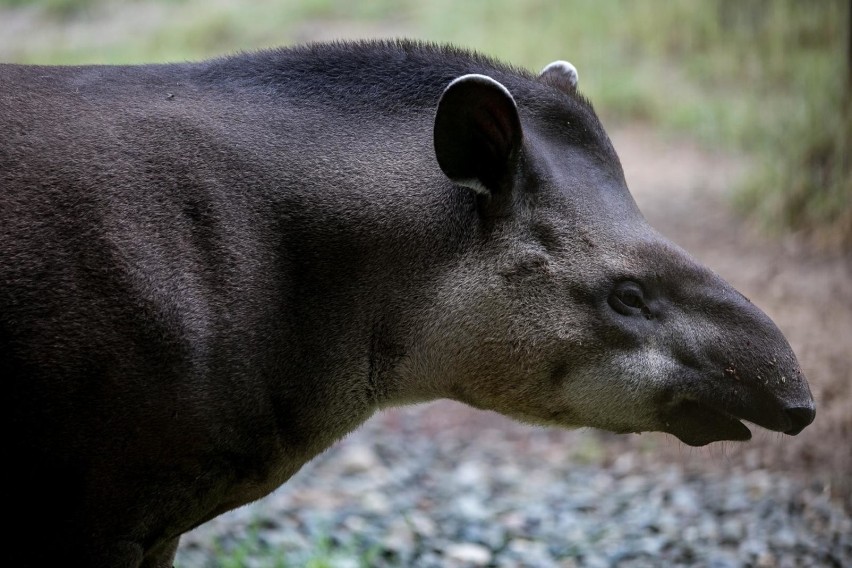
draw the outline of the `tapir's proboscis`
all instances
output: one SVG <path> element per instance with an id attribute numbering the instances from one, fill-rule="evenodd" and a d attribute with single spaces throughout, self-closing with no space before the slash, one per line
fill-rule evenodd
<path id="1" fill-rule="evenodd" d="M 0 66 L 0 369 L 6 393 L 6 514 L 13 524 L 5 557 L 15 566 L 170 567 L 181 534 L 222 513 L 270 493 L 308 461 L 384 407 L 448 398 L 541 425 L 597 428 L 615 432 L 667 431 L 689 445 L 751 438 L 744 420 L 772 431 L 797 434 L 814 419 L 814 403 L 796 359 L 782 333 L 759 308 L 648 225 L 628 192 L 619 159 L 589 102 L 577 93 L 577 69 L 559 60 L 535 75 L 460 49 L 401 41 L 321 44 L 244 54 L 195 63 L 129 66 Z"/>

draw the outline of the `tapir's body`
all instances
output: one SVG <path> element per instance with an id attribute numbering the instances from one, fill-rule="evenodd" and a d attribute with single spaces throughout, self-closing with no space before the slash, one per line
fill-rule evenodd
<path id="1" fill-rule="evenodd" d="M 321 451 L 383 406 L 448 397 L 538 423 L 606 428 L 615 431 L 664 430 L 692 444 L 749 437 L 738 417 L 793 434 L 813 419 L 813 403 L 790 348 L 769 319 L 717 277 L 647 227 L 627 191 L 617 157 L 591 108 L 574 90 L 576 75 L 557 65 L 536 77 L 460 51 L 410 44 L 338 44 L 265 52 L 194 64 L 129 67 L 0 67 L 0 373 L 4 378 L 9 517 L 21 520 L 12 538 L 44 543 L 7 550 L 20 564 L 75 560 L 87 566 L 169 566 L 180 534 L 231 508 L 266 495 Z"/>

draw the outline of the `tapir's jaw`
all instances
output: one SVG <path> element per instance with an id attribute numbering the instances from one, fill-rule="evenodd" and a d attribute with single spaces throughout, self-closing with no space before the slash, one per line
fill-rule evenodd
<path id="1" fill-rule="evenodd" d="M 774 411 L 755 412 L 754 408 L 744 405 L 739 408 L 730 408 L 726 409 L 711 403 L 692 400 L 682 400 L 663 413 L 664 431 L 673 434 L 686 444 L 693 446 L 701 446 L 717 441 L 747 441 L 753 436 L 750 430 L 742 421 L 746 421 L 770 431 L 796 435 L 813 421 L 814 414 L 813 407 L 796 407 L 787 410 L 779 405 Z"/>

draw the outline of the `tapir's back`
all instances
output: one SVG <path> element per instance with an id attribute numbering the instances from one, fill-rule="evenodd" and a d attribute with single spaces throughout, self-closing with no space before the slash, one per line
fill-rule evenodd
<path id="1" fill-rule="evenodd" d="M 0 223 L 7 238 L 0 240 L 0 322 L 16 320 L 15 335 L 33 325 L 25 342 L 43 366 L 55 349 L 79 352 L 82 344 L 97 354 L 116 353 L 125 361 L 128 349 L 113 343 L 151 344 L 138 336 L 141 319 L 161 343 L 188 348 L 187 358 L 222 332 L 218 321 L 228 315 L 232 342 L 259 332 L 256 319 L 269 294 L 281 295 L 290 285 L 291 265 L 304 256 L 302 234 L 310 234 L 312 245 L 339 253 L 318 282 L 327 282 L 350 263 L 359 270 L 378 259 L 404 257 L 410 249 L 445 220 L 448 195 L 453 203 L 462 197 L 447 184 L 434 160 L 431 136 L 434 108 L 445 85 L 456 75 L 473 71 L 486 72 L 523 85 L 512 71 L 485 58 L 408 43 L 389 43 L 274 50 L 190 64 L 65 67 L 0 65 Z M 66 337 L 66 347 L 41 345 L 51 336 Z M 429 238 L 419 248 L 435 250 Z M 68 352 L 56 356 L 67 367 Z M 405 240 L 384 237 L 411 233 Z"/>
<path id="2" fill-rule="evenodd" d="M 15 345 L 25 345 L 39 356 L 39 365 L 47 365 L 54 353 L 68 375 L 74 366 L 68 362 L 85 356 L 86 350 L 128 359 L 123 340 L 132 345 L 151 343 L 137 336 L 144 318 L 153 336 L 179 335 L 184 311 L 200 305 L 207 286 L 200 281 L 204 272 L 217 269 L 229 246 L 208 223 L 221 223 L 222 210 L 218 204 L 227 183 L 220 162 L 234 153 L 214 154 L 219 143 L 202 112 L 202 98 L 170 106 L 168 87 L 181 67 L 32 67 L 0 65 L 0 129 L 9 134 L 0 139 L 0 220 L 6 236 L 0 241 L 1 321 L 14 321 Z M 231 209 L 239 209 L 239 199 L 229 199 Z M 48 343 L 62 337 L 63 343 Z"/>

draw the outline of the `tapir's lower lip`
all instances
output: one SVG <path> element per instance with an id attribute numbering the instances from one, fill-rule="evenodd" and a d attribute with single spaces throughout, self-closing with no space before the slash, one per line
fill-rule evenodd
<path id="1" fill-rule="evenodd" d="M 750 393 L 745 390 L 737 401 L 725 401 L 723 408 L 712 400 L 682 399 L 672 402 L 662 416 L 664 424 L 663 430 L 676 436 L 687 445 L 702 446 L 715 441 L 745 441 L 751 439 L 751 432 L 744 421 L 773 432 L 780 432 L 790 435 L 796 435 L 812 422 L 815 414 L 812 403 L 796 407 L 788 407 L 765 393 Z"/>
<path id="2" fill-rule="evenodd" d="M 666 431 L 676 436 L 683 442 L 691 446 L 703 446 L 716 441 L 746 441 L 751 439 L 752 433 L 737 416 L 712 406 L 694 401 L 683 401 L 665 418 Z"/>

